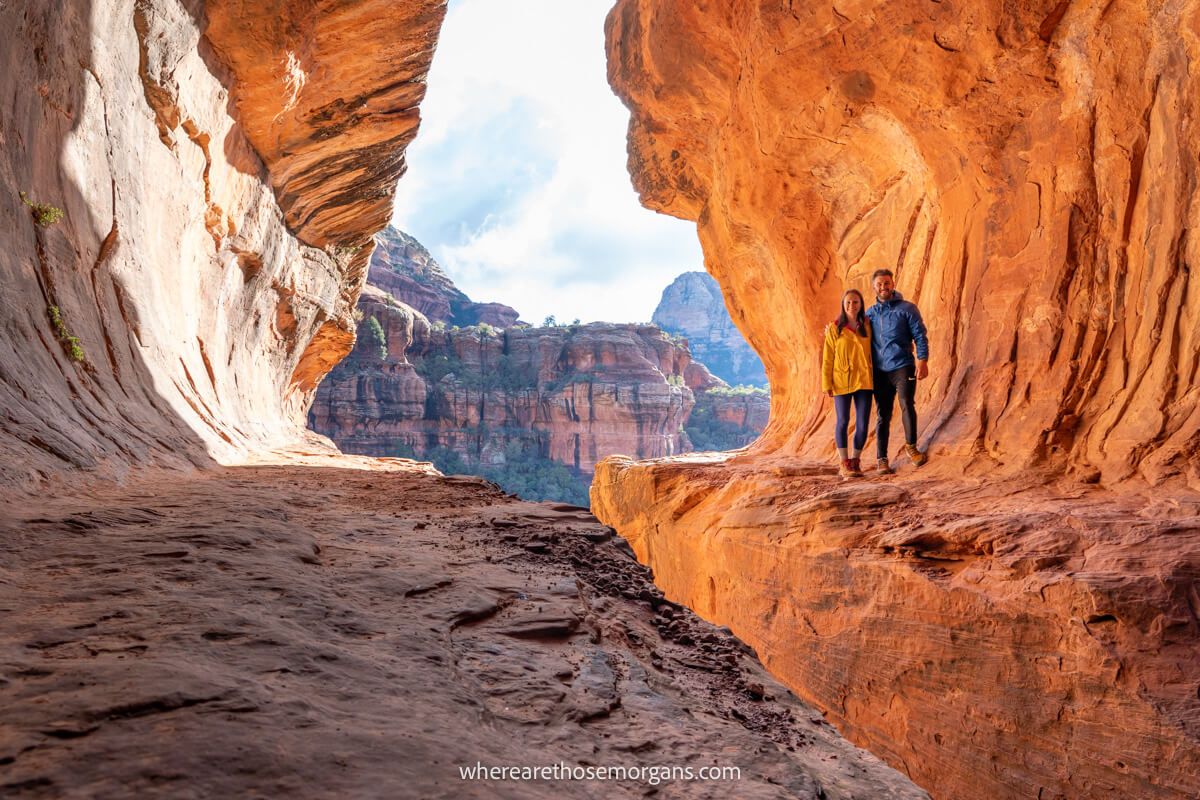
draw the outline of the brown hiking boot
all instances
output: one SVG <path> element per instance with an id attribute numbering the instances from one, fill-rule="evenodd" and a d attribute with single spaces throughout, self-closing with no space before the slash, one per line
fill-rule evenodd
<path id="1" fill-rule="evenodd" d="M 895 473 L 894 469 L 890 467 L 888 459 L 885 458 L 881 459 L 877 459 L 875 466 L 875 472 L 880 475 L 891 475 Z"/>
<path id="2" fill-rule="evenodd" d="M 859 457 L 850 459 L 850 465 L 855 477 L 863 477 L 864 475 L 861 465 L 861 461 Z"/>
<path id="3" fill-rule="evenodd" d="M 910 458 L 914 466 L 920 466 L 927 462 L 928 458 L 927 454 L 921 451 L 915 446 L 915 445 L 909 444 L 905 446 L 905 452 Z"/>
<path id="4" fill-rule="evenodd" d="M 847 479 L 855 477 L 861 477 L 861 473 L 856 473 L 853 469 L 851 460 L 847 459 L 843 459 L 839 470 L 839 474 L 843 479 Z"/>

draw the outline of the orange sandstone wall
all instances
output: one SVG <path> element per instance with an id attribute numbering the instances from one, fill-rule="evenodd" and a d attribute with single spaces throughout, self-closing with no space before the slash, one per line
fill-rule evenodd
<path id="1" fill-rule="evenodd" d="M 0 279 L 4 294 L 0 317 L 0 487 L 31 487 L 82 468 L 113 476 L 136 464 L 202 465 L 303 436 L 304 412 L 319 378 L 353 346 L 352 312 L 370 253 L 370 237 L 385 224 L 406 144 L 416 131 L 418 104 L 444 6 L 435 0 L 354 3 L 140 0 L 0 3 Z M 64 210 L 59 224 L 39 227 L 18 195 Z M 77 337 L 83 357 L 73 359 L 68 335 Z"/>
<path id="2" fill-rule="evenodd" d="M 709 271 L 721 285 L 730 314 L 764 362 L 772 389 L 771 422 L 745 454 L 642 462 L 613 457 L 598 464 L 591 492 L 593 512 L 626 537 L 666 594 L 746 639 L 789 686 L 820 705 L 848 737 L 878 753 L 941 800 L 1126 797 L 1184 799 L 1200 795 L 1200 640 L 1196 594 L 1200 579 L 1200 391 L 1200 289 L 1189 273 L 1197 258 L 1198 98 L 1200 1 L 835 0 L 831 2 L 619 0 L 607 20 L 609 80 L 630 109 L 629 169 L 645 206 L 696 222 Z M 831 411 L 817 381 L 819 333 L 847 285 L 866 290 L 871 271 L 891 267 L 902 292 L 921 306 L 931 332 L 931 375 L 918 389 L 922 441 L 935 458 L 915 474 L 905 459 L 896 478 L 845 484 L 830 475 Z"/>
<path id="3" fill-rule="evenodd" d="M 630 109 L 629 166 L 645 206 L 697 222 L 709 272 L 720 282 L 735 321 L 764 360 L 773 390 L 772 421 L 757 451 L 828 453 L 828 403 L 817 390 L 817 341 L 845 286 L 865 289 L 874 268 L 892 268 L 902 292 L 921 306 L 932 335 L 931 377 L 919 389 L 923 440 L 939 457 L 958 456 L 982 474 L 1048 462 L 1110 484 L 1137 476 L 1153 484 L 1177 477 L 1200 485 L 1200 409 L 1197 405 L 1200 287 L 1189 275 L 1198 255 L 1196 190 L 1199 137 L 1197 129 L 1197 0 L 1115 2 L 847 0 L 820 3 L 664 0 L 620 0 L 607 19 L 609 78 Z"/>

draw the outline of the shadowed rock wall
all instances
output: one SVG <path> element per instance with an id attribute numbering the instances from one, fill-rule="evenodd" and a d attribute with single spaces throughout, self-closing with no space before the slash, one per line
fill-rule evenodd
<path id="1" fill-rule="evenodd" d="M 305 408 L 318 381 L 353 345 L 351 311 L 364 279 L 372 235 L 385 224 L 405 145 L 417 128 L 416 110 L 444 6 L 441 2 L 267 3 L 104 0 L 55 2 L 0 3 L 0 224 L 6 232 L 0 266 L 5 303 L 0 304 L 0 484 L 29 487 L 78 467 L 116 475 L 133 464 L 204 464 L 302 436 Z M 41 227 L 18 194 L 64 211 L 62 222 Z"/>

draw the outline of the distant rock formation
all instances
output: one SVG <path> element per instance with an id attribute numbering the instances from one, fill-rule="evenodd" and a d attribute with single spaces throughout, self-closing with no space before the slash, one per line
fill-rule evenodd
<path id="1" fill-rule="evenodd" d="M 312 429 L 329 436 L 345 450 L 366 455 L 424 457 L 439 447 L 458 453 L 467 464 L 500 465 L 520 454 L 544 457 L 589 474 L 599 458 L 611 453 L 627 453 L 650 459 L 686 450 L 681 429 L 695 401 L 682 376 L 691 359 L 687 349 L 652 325 L 596 323 L 566 327 L 514 327 L 503 330 L 482 326 L 454 329 L 430 323 L 424 316 L 370 285 L 359 302 L 364 315 L 355 349 L 324 381 L 309 415 Z"/>
<path id="2" fill-rule="evenodd" d="M 653 459 L 699 449 L 732 449 L 747 445 L 766 427 L 770 401 L 766 390 L 733 389 L 693 357 L 685 340 L 654 325 L 598 323 L 537 327 L 518 322 L 518 312 L 504 305 L 471 302 L 415 237 L 391 227 L 380 234 L 357 311 L 360 320 L 355 348 L 322 383 L 308 417 L 311 429 L 332 439 L 344 450 L 355 454 L 429 459 L 445 471 L 483 475 L 526 497 L 588 503 L 587 488 L 597 460 L 614 453 Z"/>
<path id="3" fill-rule="evenodd" d="M 680 275 L 666 288 L 651 320 L 668 332 L 687 337 L 693 356 L 704 363 L 716 376 L 731 384 L 740 385 L 767 386 L 767 379 L 762 362 L 737 329 L 727 311 L 719 284 L 705 272 L 688 272 Z"/>
<path id="4" fill-rule="evenodd" d="M 770 411 L 770 396 L 767 389 L 755 387 L 728 387 L 722 383 L 696 393 L 696 402 L 684 426 L 692 451 L 719 451 L 735 449 L 749 445 L 766 428 Z"/>
<path id="5" fill-rule="evenodd" d="M 390 226 L 375 237 L 377 246 L 369 270 L 368 281 L 419 312 L 431 321 L 460 326 L 484 324 L 506 328 L 518 322 L 519 314 L 515 309 L 501 303 L 478 303 L 473 301 L 455 285 L 424 246 L 409 234 Z"/>
<path id="6" fill-rule="evenodd" d="M 695 400 L 682 375 L 691 364 L 687 348 L 652 325 L 595 323 L 580 326 L 496 329 L 488 325 L 452 329 L 434 322 L 370 284 L 359 301 L 363 316 L 355 349 L 322 384 L 309 414 L 310 428 L 333 439 L 344 451 L 368 455 L 412 457 L 431 460 L 446 472 L 481 474 L 524 496 L 587 504 L 587 488 L 596 460 L 616 452 L 652 459 L 692 449 L 682 429 Z"/>

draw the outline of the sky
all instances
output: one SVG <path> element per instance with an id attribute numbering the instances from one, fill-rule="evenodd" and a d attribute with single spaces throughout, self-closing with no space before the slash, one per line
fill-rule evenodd
<path id="1" fill-rule="evenodd" d="M 625 142 L 629 114 L 607 85 L 603 25 L 611 0 L 451 0 L 430 72 L 419 133 L 407 152 L 408 171 L 399 182 L 393 224 L 420 240 L 460 288 L 476 302 L 501 302 L 516 308 L 524 320 L 538 324 L 549 314 L 563 321 L 648 322 L 664 288 L 680 273 L 704 269 L 695 225 L 641 208 L 627 172 Z"/>

